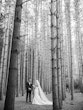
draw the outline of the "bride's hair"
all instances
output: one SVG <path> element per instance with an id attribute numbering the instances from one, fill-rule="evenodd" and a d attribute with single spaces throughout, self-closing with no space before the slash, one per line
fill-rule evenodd
<path id="1" fill-rule="evenodd" d="M 36 80 L 36 84 L 40 87 L 40 84 L 38 80 Z"/>

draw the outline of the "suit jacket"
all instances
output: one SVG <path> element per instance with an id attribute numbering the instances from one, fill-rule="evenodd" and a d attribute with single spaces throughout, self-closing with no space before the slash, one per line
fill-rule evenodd
<path id="1" fill-rule="evenodd" d="M 32 91 L 32 83 L 26 82 L 26 90 L 30 92 Z"/>

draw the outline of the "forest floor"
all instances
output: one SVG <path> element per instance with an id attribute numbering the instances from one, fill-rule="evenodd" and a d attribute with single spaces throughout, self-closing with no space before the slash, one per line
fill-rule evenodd
<path id="1" fill-rule="evenodd" d="M 71 94 L 67 93 L 65 101 L 63 101 L 63 105 L 62 110 L 83 110 L 83 94 L 81 93 L 74 93 L 74 99 L 72 102 L 71 99 L 70 95 Z M 15 105 L 15 110 L 52 110 L 52 106 L 50 105 L 44 106 L 46 105 L 42 106 L 38 105 L 33 105 L 30 103 L 26 103 L 25 98 L 25 96 L 21 96 L 23 97 L 16 98 Z M 3 110 L 4 106 L 4 101 L 0 101 L 0 110 Z M 48 99 L 50 99 L 51 101 L 52 97 L 51 96 L 53 95 L 49 94 L 47 95 Z"/>

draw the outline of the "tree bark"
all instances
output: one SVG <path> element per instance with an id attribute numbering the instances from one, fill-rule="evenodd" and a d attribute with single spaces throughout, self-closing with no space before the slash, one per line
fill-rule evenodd
<path id="1" fill-rule="evenodd" d="M 59 110 L 59 96 L 58 92 L 59 88 L 58 85 L 59 87 L 58 82 L 58 78 L 57 80 L 58 76 L 58 36 L 59 38 L 58 33 L 58 1 L 57 0 L 53 1 L 55 0 L 51 0 L 51 50 L 52 64 L 52 87 L 53 101 L 53 110 Z"/>
<path id="2" fill-rule="evenodd" d="M 69 63 L 70 77 L 70 86 L 71 96 L 71 100 L 73 100 L 73 71 L 72 58 L 72 39 L 71 35 L 72 37 L 71 32 L 71 28 L 72 30 L 71 23 L 71 17 L 70 6 L 71 0 L 68 1 L 67 3 L 65 0 L 66 6 L 66 10 L 65 8 L 66 12 L 66 18 L 67 30 L 69 42 L 68 46 L 69 44 Z"/>
<path id="3" fill-rule="evenodd" d="M 15 93 L 16 81 L 16 77 L 18 72 L 17 63 L 18 65 L 17 59 L 18 61 L 18 55 L 20 48 L 19 50 L 20 41 L 19 36 L 20 38 L 20 31 L 21 17 L 22 2 L 22 0 L 18 0 L 16 1 L 15 14 L 14 29 L 13 34 L 12 45 L 11 54 L 10 63 L 9 72 L 8 81 L 6 95 L 5 101 L 4 110 L 14 110 L 15 97 Z"/>

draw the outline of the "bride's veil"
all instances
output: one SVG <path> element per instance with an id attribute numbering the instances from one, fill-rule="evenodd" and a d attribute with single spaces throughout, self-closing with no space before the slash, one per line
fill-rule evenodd
<path id="1" fill-rule="evenodd" d="M 40 96 L 42 100 L 46 102 L 51 103 L 51 100 L 50 102 L 44 93 L 42 89 L 38 80 L 36 80 L 37 86 L 38 84 L 39 92 Z"/>

